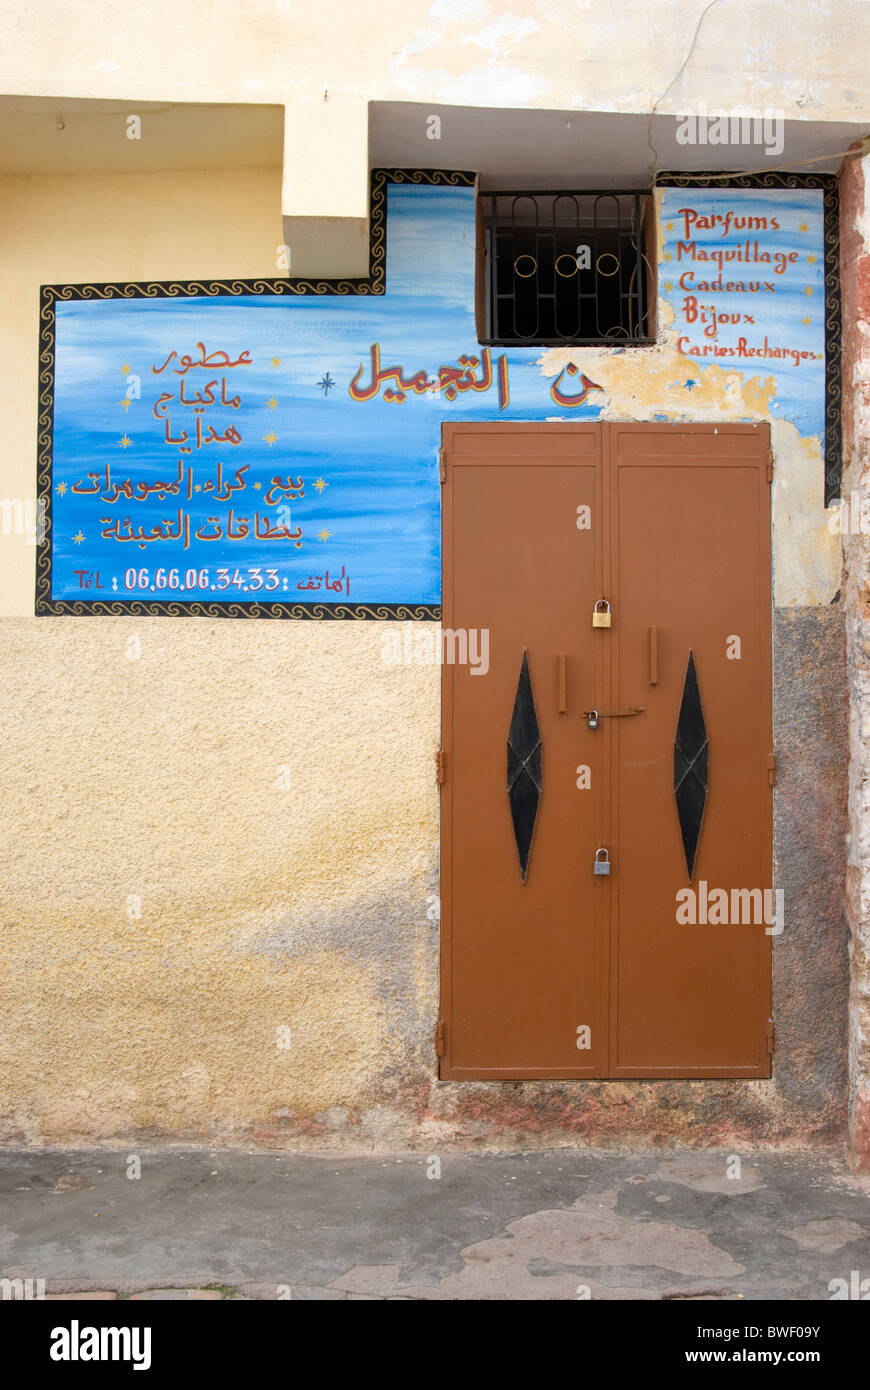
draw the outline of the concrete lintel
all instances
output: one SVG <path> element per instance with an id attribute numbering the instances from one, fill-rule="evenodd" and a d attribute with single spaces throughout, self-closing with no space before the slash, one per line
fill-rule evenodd
<path id="1" fill-rule="evenodd" d="M 332 97 L 326 85 L 317 97 L 290 103 L 285 107 L 282 212 L 292 275 L 364 275 L 368 273 L 369 164 L 367 103 L 362 100 Z"/>
<path id="2" fill-rule="evenodd" d="M 283 219 L 286 264 L 280 262 L 276 274 L 315 279 L 354 277 L 366 277 L 369 272 L 369 217 L 343 217 L 292 216 L 284 215 Z"/>

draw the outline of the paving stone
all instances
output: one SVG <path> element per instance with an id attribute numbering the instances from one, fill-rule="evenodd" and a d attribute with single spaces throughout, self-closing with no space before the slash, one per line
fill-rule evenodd
<path id="1" fill-rule="evenodd" d="M 239 1285 L 239 1295 L 249 1300 L 274 1301 L 288 1301 L 279 1299 L 278 1291 L 281 1286 L 274 1283 L 249 1282 Z M 296 1297 L 295 1289 L 290 1292 L 292 1297 Z"/>
<path id="2" fill-rule="evenodd" d="M 46 1294 L 46 1302 L 86 1302 L 108 1298 L 117 1298 L 118 1296 L 114 1290 L 100 1290 L 100 1293 L 93 1293 L 93 1292 L 77 1294 Z"/>
<path id="3" fill-rule="evenodd" d="M 345 1301 L 348 1295 L 343 1290 L 318 1287 L 293 1285 L 292 1290 L 292 1301 Z"/>
<path id="4" fill-rule="evenodd" d="M 153 1289 L 131 1295 L 130 1301 L 156 1301 L 160 1300 L 181 1301 L 219 1301 L 223 1298 L 221 1292 L 217 1290 L 187 1289 Z"/>

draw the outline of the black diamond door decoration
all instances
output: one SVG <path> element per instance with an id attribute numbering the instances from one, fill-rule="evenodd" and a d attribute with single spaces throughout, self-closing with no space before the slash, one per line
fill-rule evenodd
<path id="1" fill-rule="evenodd" d="M 708 788 L 708 743 L 693 654 L 690 649 L 683 689 L 674 748 L 674 791 L 690 883 L 692 879 Z"/>
<path id="2" fill-rule="evenodd" d="M 512 821 L 523 881 L 526 879 L 532 840 L 541 795 L 542 771 L 542 751 L 540 733 L 536 715 L 526 651 L 524 652 L 514 703 L 507 745 L 507 788 Z"/>

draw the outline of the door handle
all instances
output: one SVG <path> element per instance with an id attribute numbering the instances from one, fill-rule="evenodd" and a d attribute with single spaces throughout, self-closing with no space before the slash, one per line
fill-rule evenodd
<path id="1" fill-rule="evenodd" d="M 625 707 L 613 707 L 606 709 L 583 710 L 583 714 L 587 721 L 590 729 L 596 729 L 601 718 L 634 716 L 644 712 L 645 707 L 623 706 Z"/>
<path id="2" fill-rule="evenodd" d="M 566 713 L 567 705 L 567 657 L 565 653 L 557 653 L 557 708 L 559 713 Z"/>

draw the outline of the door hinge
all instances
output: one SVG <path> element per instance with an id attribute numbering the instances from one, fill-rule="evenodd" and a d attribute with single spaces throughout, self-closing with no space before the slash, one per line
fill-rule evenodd
<path id="1" fill-rule="evenodd" d="M 767 1044 L 768 1052 L 771 1056 L 774 1051 L 774 1021 L 769 1018 L 767 1025 Z"/>
<path id="2" fill-rule="evenodd" d="M 443 448 L 439 448 L 439 478 L 442 485 L 446 482 L 446 462 L 444 450 Z"/>
<path id="3" fill-rule="evenodd" d="M 767 479 L 769 483 L 772 483 L 774 476 L 774 468 L 775 464 L 773 451 L 769 450 L 768 454 L 767 471 Z"/>
<path id="4" fill-rule="evenodd" d="M 445 1038 L 445 1028 L 444 1021 L 439 1019 L 436 1024 L 435 1029 L 435 1049 L 437 1057 L 442 1057 L 445 1053 L 446 1049 Z"/>
<path id="5" fill-rule="evenodd" d="M 776 759 L 775 754 L 772 753 L 768 755 L 768 769 L 769 785 L 772 786 L 776 785 Z"/>
<path id="6" fill-rule="evenodd" d="M 436 782 L 440 785 L 444 784 L 446 772 L 446 755 L 443 749 L 440 748 L 435 751 L 436 776 Z"/>

